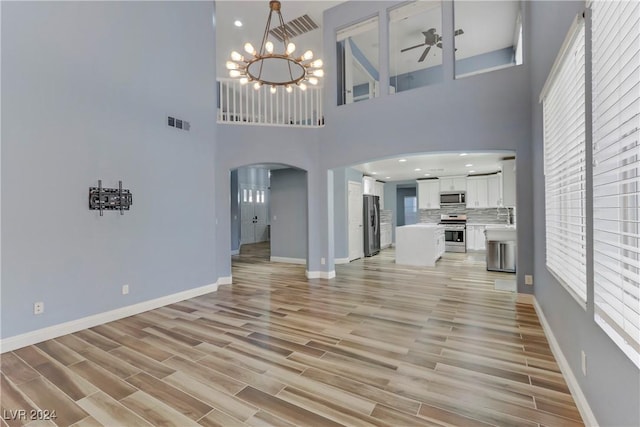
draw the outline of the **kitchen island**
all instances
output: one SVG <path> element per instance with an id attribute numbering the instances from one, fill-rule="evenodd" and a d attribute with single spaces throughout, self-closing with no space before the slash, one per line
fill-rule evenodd
<path id="1" fill-rule="evenodd" d="M 433 267 L 445 251 L 444 229 L 443 225 L 423 223 L 396 227 L 396 264 Z"/>

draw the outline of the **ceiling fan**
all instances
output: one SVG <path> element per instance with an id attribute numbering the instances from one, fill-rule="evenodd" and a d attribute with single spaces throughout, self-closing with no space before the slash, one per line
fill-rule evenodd
<path id="1" fill-rule="evenodd" d="M 420 57 L 418 62 L 423 62 L 428 54 L 432 46 L 436 46 L 442 49 L 442 36 L 436 33 L 435 27 L 430 29 L 422 32 L 425 38 L 424 44 L 423 43 L 406 48 L 402 49 L 401 53 L 423 46 L 427 46 Z M 462 29 L 459 29 L 454 32 L 454 37 L 465 33 Z"/>

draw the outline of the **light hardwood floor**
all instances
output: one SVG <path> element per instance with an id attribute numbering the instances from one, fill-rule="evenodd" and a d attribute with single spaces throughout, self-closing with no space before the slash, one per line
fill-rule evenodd
<path id="1" fill-rule="evenodd" d="M 338 266 L 335 280 L 305 280 L 304 266 L 268 263 L 268 245 L 243 246 L 241 254 L 233 259 L 233 286 L 223 286 L 216 292 L 1 355 L 2 426 L 55 425 L 50 421 L 29 421 L 30 410 L 56 410 L 55 424 L 84 426 L 191 425 L 213 426 L 368 425 L 385 426 L 443 425 L 468 426 L 582 426 L 581 418 L 550 350 L 532 305 L 518 304 L 514 294 L 492 290 L 495 279 L 513 276 L 485 271 L 482 257 L 472 254 L 446 254 L 435 268 L 407 268 L 394 265 L 392 248 L 378 256 Z M 24 420 L 16 410 L 27 410 Z"/>

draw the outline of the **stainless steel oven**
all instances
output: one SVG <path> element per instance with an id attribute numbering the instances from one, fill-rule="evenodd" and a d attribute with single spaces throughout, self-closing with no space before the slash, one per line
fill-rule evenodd
<path id="1" fill-rule="evenodd" d="M 445 239 L 445 252 L 466 252 L 466 222 L 467 218 L 466 215 L 441 215 L 440 225 L 444 225 Z"/>

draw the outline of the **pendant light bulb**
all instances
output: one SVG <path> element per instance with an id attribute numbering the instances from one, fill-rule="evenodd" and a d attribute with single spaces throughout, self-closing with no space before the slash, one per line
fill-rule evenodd
<path id="1" fill-rule="evenodd" d="M 254 48 L 251 43 L 246 43 L 244 46 L 245 51 L 250 54 L 255 56 L 256 52 L 257 53 L 255 49 Z"/>
<path id="2" fill-rule="evenodd" d="M 285 88 L 285 89 L 287 93 L 291 93 L 293 89 L 291 86 L 292 85 L 287 85 Z"/>
<path id="3" fill-rule="evenodd" d="M 226 68 L 229 70 L 233 70 L 238 69 L 238 64 L 232 61 L 227 61 L 226 64 Z"/>
<path id="4" fill-rule="evenodd" d="M 308 80 L 310 84 L 314 85 L 314 86 L 318 84 L 318 79 L 315 77 L 310 77 Z"/>
<path id="5" fill-rule="evenodd" d="M 234 61 L 243 61 L 244 59 L 242 55 L 236 51 L 232 51 L 231 55 L 231 59 Z"/>
<path id="6" fill-rule="evenodd" d="M 302 91 L 306 91 L 307 87 L 305 83 L 301 83 L 300 82 L 299 87 Z"/>
<path id="7" fill-rule="evenodd" d="M 271 41 L 267 41 L 265 45 L 265 50 L 270 54 L 272 54 L 274 49 L 274 45 L 273 44 Z"/>
<path id="8" fill-rule="evenodd" d="M 310 50 L 308 50 L 303 54 L 302 59 L 305 60 L 311 60 L 313 57 L 313 52 Z"/>
<path id="9" fill-rule="evenodd" d="M 246 85 L 249 81 L 247 77 L 241 77 L 239 81 L 241 85 Z"/>
<path id="10" fill-rule="evenodd" d="M 255 90 L 259 90 L 261 86 L 261 83 L 259 82 L 255 82 L 253 86 L 253 87 Z"/>
<path id="11" fill-rule="evenodd" d="M 294 52 L 296 47 L 294 43 L 290 42 L 287 46 L 286 50 L 286 54 L 289 55 L 290 55 Z"/>
<path id="12" fill-rule="evenodd" d="M 271 94 L 275 94 L 277 91 L 276 86 L 273 86 L 273 84 L 270 88 L 270 92 Z"/>
<path id="13" fill-rule="evenodd" d="M 313 71 L 313 75 L 317 77 L 323 77 L 324 75 L 324 71 L 322 69 L 318 69 Z"/>
<path id="14" fill-rule="evenodd" d="M 323 62 L 322 59 L 318 59 L 310 63 L 311 67 L 316 68 L 321 68 L 323 66 Z"/>
<path id="15" fill-rule="evenodd" d="M 242 74 L 241 73 L 239 70 L 230 70 L 229 72 L 229 76 L 233 78 L 238 77 Z"/>

